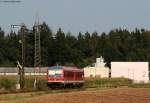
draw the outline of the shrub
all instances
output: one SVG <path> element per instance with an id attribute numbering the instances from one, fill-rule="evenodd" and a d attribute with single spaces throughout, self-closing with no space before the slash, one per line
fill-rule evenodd
<path id="1" fill-rule="evenodd" d="M 16 82 L 7 78 L 2 78 L 0 81 L 0 88 L 4 88 L 6 90 L 11 90 L 15 89 L 15 86 Z"/>
<path id="2" fill-rule="evenodd" d="M 37 81 L 37 90 L 47 90 L 48 89 L 47 85 L 47 81 L 45 80 L 41 80 Z"/>

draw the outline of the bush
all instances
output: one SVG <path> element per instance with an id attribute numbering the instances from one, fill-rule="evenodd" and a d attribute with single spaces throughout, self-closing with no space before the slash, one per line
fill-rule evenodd
<path id="1" fill-rule="evenodd" d="M 6 90 L 11 90 L 15 89 L 15 86 L 16 82 L 7 78 L 2 78 L 0 81 L 0 88 L 4 88 Z"/>
<path id="2" fill-rule="evenodd" d="M 37 82 L 37 90 L 48 90 L 47 83 L 47 81 L 45 80 L 40 80 L 38 81 Z"/>
<path id="3" fill-rule="evenodd" d="M 34 78 L 25 78 L 25 90 L 29 91 L 34 89 Z"/>

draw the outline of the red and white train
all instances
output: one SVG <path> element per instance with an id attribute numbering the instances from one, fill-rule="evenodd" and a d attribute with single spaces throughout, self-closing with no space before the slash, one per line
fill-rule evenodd
<path id="1" fill-rule="evenodd" d="M 79 87 L 83 86 L 84 82 L 84 71 L 75 67 L 71 67 L 59 66 L 51 66 L 53 67 L 49 67 L 47 70 L 47 84 L 50 88 L 61 87 Z"/>

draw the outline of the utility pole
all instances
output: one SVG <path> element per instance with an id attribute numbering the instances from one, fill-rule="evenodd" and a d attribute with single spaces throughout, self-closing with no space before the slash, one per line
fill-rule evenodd
<path id="1" fill-rule="evenodd" d="M 22 68 L 20 77 L 20 81 L 21 83 L 20 84 L 21 88 L 24 88 L 25 82 L 24 73 L 25 59 L 25 52 L 26 50 L 25 45 L 26 47 L 25 33 L 26 28 L 24 24 L 21 25 L 21 29 L 22 37 L 21 35 L 22 41 Z"/>
<path id="2" fill-rule="evenodd" d="M 25 84 L 24 70 L 25 62 L 25 55 L 26 47 L 25 49 L 26 43 L 25 37 L 26 39 L 25 35 L 26 31 L 26 27 L 25 24 L 22 23 L 21 25 L 11 25 L 11 28 L 21 27 L 21 37 L 22 51 L 22 61 L 21 66 L 19 62 L 16 63 L 18 63 L 17 67 L 19 68 L 19 82 L 21 89 L 23 89 Z"/>

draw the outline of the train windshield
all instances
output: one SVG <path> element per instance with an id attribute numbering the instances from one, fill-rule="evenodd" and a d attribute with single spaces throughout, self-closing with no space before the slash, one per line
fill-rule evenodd
<path id="1" fill-rule="evenodd" d="M 49 70 L 48 72 L 48 76 L 51 78 L 61 78 L 62 76 L 62 70 L 58 69 L 59 70 Z"/>

